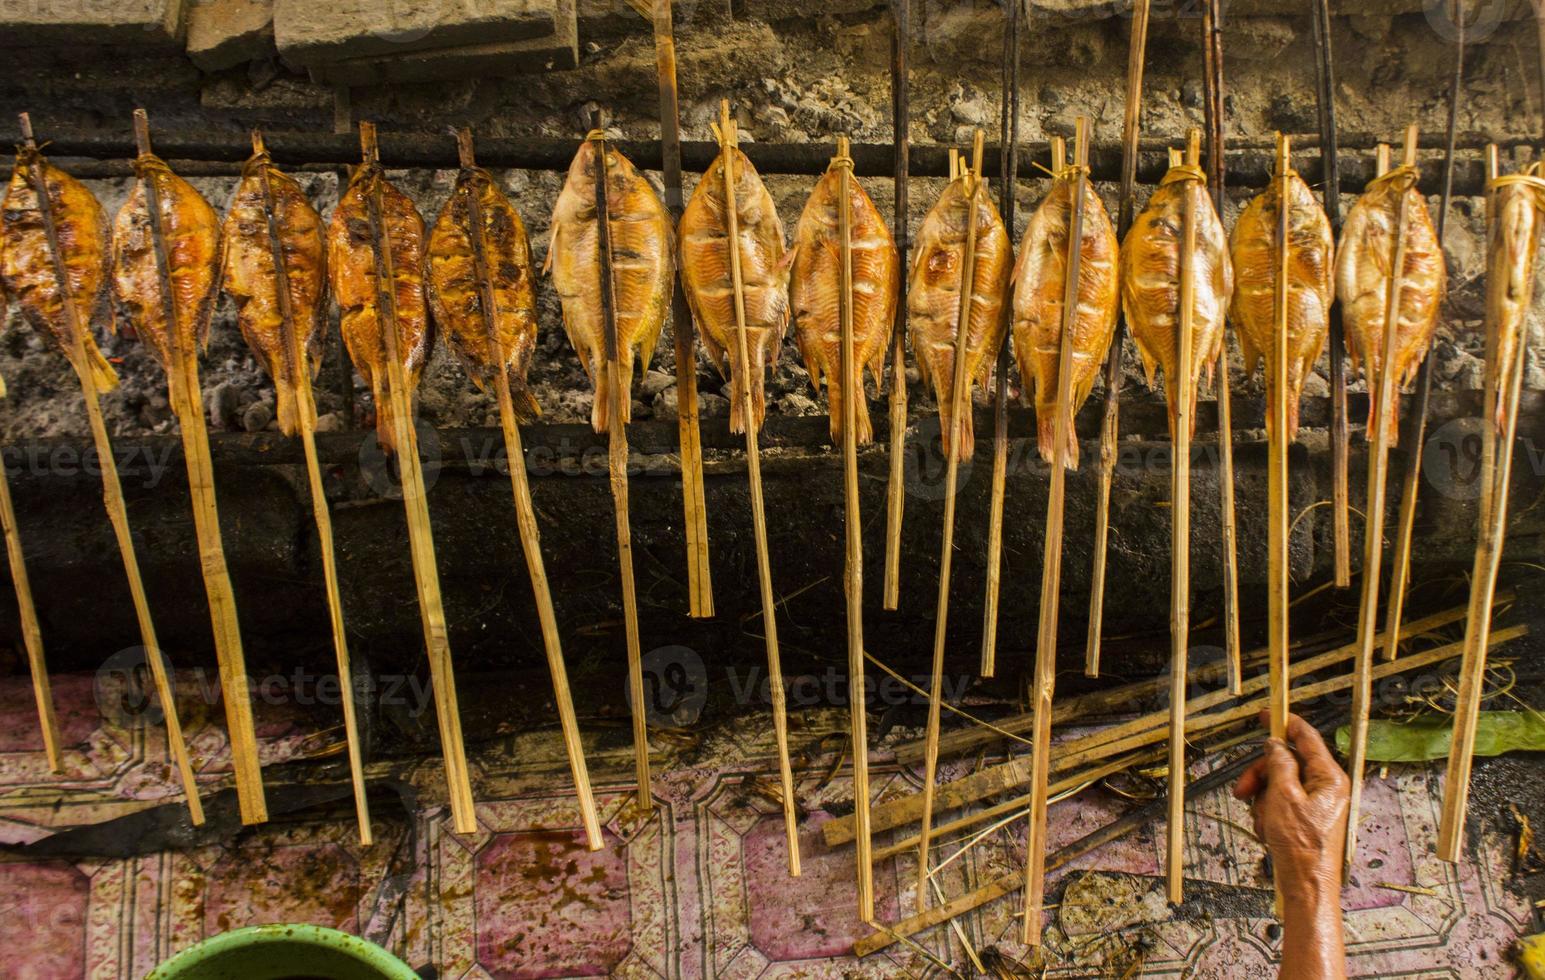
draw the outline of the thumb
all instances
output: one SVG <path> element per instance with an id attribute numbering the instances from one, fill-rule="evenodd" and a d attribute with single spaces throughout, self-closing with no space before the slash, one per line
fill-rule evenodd
<path id="1" fill-rule="evenodd" d="M 1304 793 L 1300 777 L 1298 760 L 1282 739 L 1270 738 L 1265 742 L 1263 758 L 1266 782 L 1269 789 L 1279 792 L 1285 792 L 1298 796 Z"/>

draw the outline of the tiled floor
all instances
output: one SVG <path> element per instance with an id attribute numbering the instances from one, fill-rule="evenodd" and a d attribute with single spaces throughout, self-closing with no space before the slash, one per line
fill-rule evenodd
<path id="1" fill-rule="evenodd" d="M 630 816 L 626 745 L 591 759 L 609 847 L 593 854 L 582 847 L 560 744 L 552 733 L 526 736 L 473 755 L 480 830 L 467 838 L 450 834 L 437 765 L 393 774 L 423 791 L 410 820 L 378 820 L 376 845 L 362 849 L 350 823 L 274 823 L 213 846 L 116 860 L 0 860 L 0 974 L 20 978 L 136 978 L 174 951 L 224 929 L 265 922 L 306 921 L 359 933 L 444 978 L 662 977 L 697 978 L 922 976 L 936 956 L 970 975 L 970 955 L 1024 957 L 1016 936 L 1017 895 L 961 920 L 960 934 L 942 928 L 859 962 L 845 954 L 858 935 L 852 850 L 826 850 L 818 826 L 852 797 L 845 770 L 826 783 L 830 760 L 803 773 L 803 876 L 787 876 L 780 812 L 749 780 L 770 775 L 771 727 L 753 716 L 701 742 L 688 765 L 661 758 L 655 782 L 656 813 L 647 820 Z M 1453 869 L 1431 856 L 1437 816 L 1436 774 L 1414 767 L 1369 783 L 1357 885 L 1346 893 L 1346 924 L 1355 976 L 1511 977 L 1506 949 L 1530 925 L 1529 902 L 1506 888 L 1506 840 L 1484 841 L 1485 862 Z M 1051 917 L 1052 976 L 1106 976 L 1139 959 L 1141 975 L 1235 978 L 1274 975 L 1275 933 L 1258 908 L 1233 918 L 1226 903 L 1183 920 L 1166 914 L 1159 878 L 1163 825 L 1113 842 L 1070 866 L 1064 876 L 1097 869 L 1122 875 L 1084 879 Z M 95 822 L 177 798 L 161 730 L 141 716 L 104 720 L 90 677 L 58 677 L 54 683 L 69 752 L 66 777 L 47 773 L 26 678 L 0 680 L 0 841 L 26 843 L 65 826 Z M 1193 879 L 1269 890 L 1244 807 L 1220 791 L 1190 803 L 1188 862 Z M 1023 826 L 1013 824 L 951 865 L 943 887 L 952 895 L 1021 865 Z M 226 765 L 218 711 L 191 698 L 183 716 L 204 778 L 215 788 Z M 265 764 L 316 753 L 321 743 L 277 709 L 259 706 Z M 1120 801 L 1093 793 L 1053 807 L 1052 846 L 1077 838 L 1122 809 Z M 912 865 L 885 863 L 877 877 L 878 912 L 889 921 L 914 911 Z M 874 786 L 882 797 L 912 792 L 919 778 L 877 756 Z M 794 737 L 802 745 L 839 728 L 841 715 L 802 714 Z M 1084 893 L 1120 897 L 1113 912 L 1092 911 L 1076 898 Z"/>

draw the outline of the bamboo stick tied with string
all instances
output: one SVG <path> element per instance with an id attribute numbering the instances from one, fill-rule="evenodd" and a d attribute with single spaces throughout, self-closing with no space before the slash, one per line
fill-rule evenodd
<path id="1" fill-rule="evenodd" d="M 1545 224 L 1545 178 L 1539 161 L 1517 174 L 1499 176 L 1496 146 L 1487 149 L 1488 191 L 1488 240 L 1487 363 L 1484 406 L 1481 517 L 1471 577 L 1471 591 L 1458 698 L 1439 830 L 1438 857 L 1456 863 L 1461 851 L 1480 704 L 1484 698 L 1486 654 L 1490 638 L 1493 599 L 1507 530 L 1508 502 L 1526 357 L 1525 350 L 1542 229 Z"/>
<path id="2" fill-rule="evenodd" d="M 112 446 L 100 405 L 101 389 L 88 361 L 85 339 L 88 326 L 68 287 L 69 277 L 59 239 L 58 226 L 43 160 L 37 146 L 29 113 L 21 112 L 19 118 L 24 151 L 36 161 L 29 169 L 31 188 L 37 202 L 50 268 L 60 299 L 68 341 L 63 352 L 78 376 L 102 478 L 104 506 L 118 545 L 151 675 L 167 728 L 169 747 L 183 787 L 193 826 L 202 825 L 205 819 L 192 764 L 176 709 L 165 660 L 158 642 L 140 571 Z"/>
<path id="3" fill-rule="evenodd" d="M 950 588 L 958 474 L 965 428 L 962 416 L 970 407 L 964 393 L 971 382 L 966 367 L 973 298 L 975 294 L 977 240 L 979 232 L 976 196 L 980 184 L 984 145 L 983 133 L 978 129 L 974 135 L 970 165 L 960 163 L 953 149 L 951 153 L 953 181 L 962 181 L 962 194 L 967 212 L 952 363 L 949 424 L 946 445 L 945 497 L 931 677 L 928 701 L 922 828 L 918 840 L 918 905 L 928 905 L 929 859 L 933 793 L 937 772 L 940 704 Z"/>
<path id="4" fill-rule="evenodd" d="M 794 877 L 801 874 L 795 793 L 788 744 L 787 717 L 776 617 L 777 605 L 772 584 L 761 473 L 757 416 L 753 410 L 752 369 L 747 338 L 747 320 L 736 187 L 738 128 L 731 114 L 727 98 L 720 103 L 719 137 L 729 264 L 733 294 L 742 415 L 744 420 L 748 471 L 773 716 L 781 786 L 789 873 Z M 862 394 L 861 386 L 845 399 L 846 411 L 851 411 Z M 851 453 L 855 440 L 848 430 L 848 449 Z M 847 341 L 851 341 L 849 321 Z M 845 346 L 845 357 L 852 351 Z"/>
<path id="5" fill-rule="evenodd" d="M 627 397 L 620 361 L 616 304 L 616 287 L 611 250 L 610 207 L 608 196 L 608 146 L 599 109 L 592 114 L 592 129 L 586 139 L 595 142 L 594 193 L 597 228 L 601 306 L 608 384 L 607 416 L 609 481 L 612 492 L 622 591 L 637 792 L 635 798 L 636 810 L 643 815 L 653 810 L 647 730 L 629 511 L 628 456 L 623 398 Z"/>
<path id="6" fill-rule="evenodd" d="M 1073 324 L 1077 314 L 1084 224 L 1084 199 L 1089 157 L 1089 118 L 1081 115 L 1075 121 L 1066 271 L 1058 345 L 1058 383 L 1040 593 L 1039 623 L 1032 680 L 1032 744 L 1031 805 L 1028 820 L 1022 941 L 1031 946 L 1041 945 L 1044 896 L 1051 722 L 1060 595 L 1067 451 L 1072 428 Z M 1052 169 L 1059 177 L 1065 171 L 1065 148 L 1061 138 L 1052 138 Z"/>
<path id="7" fill-rule="evenodd" d="M 224 554 L 215 493 L 214 474 L 198 377 L 198 350 L 184 350 L 178 290 L 174 290 L 159 177 L 171 174 L 152 154 L 148 117 L 143 109 L 135 109 L 133 118 L 139 176 L 143 188 L 150 242 L 166 325 L 168 395 L 181 431 L 202 574 L 211 620 L 225 706 L 240 815 L 244 825 L 266 822 L 267 811 L 235 599 Z M 190 335 L 196 338 L 202 325 L 195 323 Z M 205 316 L 212 315 L 213 301 L 206 304 Z M 209 206 L 192 191 L 196 203 Z M 211 275 L 210 290 L 218 286 Z"/>
<path id="8" fill-rule="evenodd" d="M 1396 370 L 1391 367 L 1398 335 L 1402 297 L 1406 286 L 1408 206 L 1406 194 L 1400 192 L 1395 203 L 1388 282 L 1383 305 L 1382 368 L 1377 378 L 1371 378 L 1373 413 L 1370 440 L 1364 557 L 1358 631 L 1360 648 L 1355 662 L 1349 760 L 1351 787 L 1343 866 L 1349 874 L 1356 851 L 1372 693 L 1371 687 L 1382 562 L 1390 427 L 1397 390 Z M 1418 128 L 1413 124 L 1406 130 L 1401 167 L 1415 170 Z M 1389 146 L 1381 143 L 1377 151 L 1376 171 L 1381 178 L 1389 169 Z"/>
<path id="9" fill-rule="evenodd" d="M 453 829 L 460 834 L 474 833 L 477 827 L 458 704 L 425 487 L 411 411 L 411 398 L 401 355 L 393 248 L 388 230 L 381 175 L 372 176 L 364 202 L 371 238 L 371 257 L 389 403 L 414 575 L 428 660 L 436 698 L 436 711 L 446 772 Z M 364 166 L 380 167 L 375 124 L 362 121 L 358 126 Z"/>
<path id="10" fill-rule="evenodd" d="M 604 843 L 570 688 L 552 596 L 541 551 L 540 535 L 525 466 L 523 446 L 513 399 L 507 357 L 495 312 L 499 309 L 484 236 L 488 228 L 477 184 L 473 183 L 467 193 L 468 241 L 480 300 L 479 308 L 487 335 L 491 362 L 495 365 L 494 380 L 521 544 L 531 585 L 553 688 L 560 729 L 574 784 L 587 846 L 591 850 L 600 850 Z M 456 132 L 459 163 L 465 173 L 477 172 L 472 132 L 464 126 Z"/>

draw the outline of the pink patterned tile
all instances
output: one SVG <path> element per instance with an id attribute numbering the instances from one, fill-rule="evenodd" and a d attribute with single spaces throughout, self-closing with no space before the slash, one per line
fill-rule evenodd
<path id="1" fill-rule="evenodd" d="M 275 846 L 262 853 L 251 847 L 226 852 L 204 875 L 206 886 L 204 920 L 207 935 L 251 925 L 290 922 L 318 924 L 350 932 L 356 931 L 359 905 L 364 888 L 358 863 L 342 846 L 329 843 L 307 843 Z"/>
<path id="2" fill-rule="evenodd" d="M 76 867 L 66 862 L 25 863 L 0 863 L 0 923 L 0 954 L 6 964 L 0 972 L 17 980 L 71 980 L 85 975 L 87 959 L 85 927 L 91 880 Z"/>

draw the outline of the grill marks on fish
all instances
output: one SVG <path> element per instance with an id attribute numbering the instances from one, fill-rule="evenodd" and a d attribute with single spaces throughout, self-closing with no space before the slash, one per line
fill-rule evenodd
<path id="1" fill-rule="evenodd" d="M 1418 176 L 1413 168 L 1401 167 L 1373 180 L 1351 209 L 1343 226 L 1336 266 L 1336 288 L 1341 301 L 1349 355 L 1372 389 L 1382 370 L 1394 370 L 1396 387 L 1402 387 L 1413 377 L 1432 340 L 1446 287 L 1446 267 L 1424 196 L 1414 187 Z M 1400 201 L 1405 201 L 1405 253 L 1401 295 L 1396 298 L 1396 340 L 1392 356 L 1386 361 L 1383 350 L 1386 306 L 1395 250 L 1394 233 Z M 1388 445 L 1395 446 L 1398 436 L 1398 398 L 1390 411 Z M 1375 424 L 1370 401 L 1369 433 Z"/>
<path id="2" fill-rule="evenodd" d="M 484 391 L 502 369 L 508 375 L 516 416 L 529 422 L 542 414 L 525 380 L 535 350 L 538 327 L 533 269 L 526 230 L 520 215 L 486 170 L 474 168 L 463 170 L 429 237 L 429 300 L 436 320 L 475 384 Z M 476 273 L 473 235 L 477 235 L 493 298 L 492 322 L 495 335 L 491 339 L 484 313 L 484 295 Z M 476 199 L 482 226 L 473 227 L 472 200 Z"/>
<path id="3" fill-rule="evenodd" d="M 7 294 L 17 302 L 26 322 L 51 338 L 78 372 L 90 372 L 98 392 L 110 390 L 118 384 L 117 374 L 99 351 L 89 324 L 104 306 L 109 258 L 109 225 L 101 205 L 83 184 L 45 161 L 37 149 L 23 147 L 18 153 L 15 167 L 0 209 L 0 300 Z M 46 190 L 70 299 L 80 322 L 74 325 L 68 316 L 36 189 L 40 177 Z M 86 363 L 75 364 L 73 331 L 78 328 Z"/>
<path id="4" fill-rule="evenodd" d="M 786 255 L 784 230 L 774 202 L 748 158 L 738 148 L 734 150 L 735 199 L 746 335 L 753 432 L 759 431 L 765 417 L 765 376 L 777 358 L 789 321 L 788 283 L 793 255 Z M 742 381 L 728 233 L 728 212 L 725 198 L 724 153 L 711 163 L 684 210 L 680 224 L 681 276 L 688 303 L 711 358 L 732 385 L 730 431 L 745 432 Z"/>
<path id="5" fill-rule="evenodd" d="M 668 311 L 675 265 L 674 233 L 668 215 L 652 185 L 624 156 L 608 146 L 606 159 L 608 211 L 620 380 L 630 390 L 636 362 L 647 369 Z M 552 214 L 552 236 L 543 270 L 550 273 L 561 302 L 565 330 L 595 387 L 591 424 L 596 432 L 607 432 L 610 386 L 606 368 L 606 334 L 601 305 L 601 273 L 595 189 L 598 141 L 587 139 L 578 150 Z M 621 397 L 623 422 L 631 420 L 631 397 Z"/>
<path id="6" fill-rule="evenodd" d="M 1014 273 L 1013 332 L 1016 358 L 1026 391 L 1034 389 L 1039 451 L 1045 461 L 1053 461 L 1056 406 L 1059 389 L 1059 363 L 1072 210 L 1072 179 L 1059 176 L 1032 217 L 1025 232 Z M 1118 309 L 1118 246 L 1114 227 L 1094 187 L 1085 180 L 1077 300 L 1072 325 L 1072 377 L 1070 417 L 1076 415 L 1100 373 L 1114 333 Z M 1077 470 L 1079 451 L 1076 431 L 1069 427 L 1066 451 L 1066 466 Z"/>
<path id="7" fill-rule="evenodd" d="M 841 248 L 838 211 L 843 176 L 833 167 L 821 177 L 806 204 L 796 228 L 790 292 L 799 350 L 817 392 L 824 381 L 828 394 L 831 434 L 835 443 L 841 444 L 843 425 L 843 399 L 855 392 L 856 442 L 861 445 L 873 441 L 872 425 L 863 386 L 863 371 L 866 366 L 879 386 L 895 317 L 900 285 L 900 257 L 888 228 L 856 177 L 849 176 L 849 233 L 852 273 L 853 377 L 841 377 L 841 323 L 840 316 Z"/>
<path id="8" fill-rule="evenodd" d="M 1174 380 L 1179 361 L 1180 265 L 1183 212 L 1186 196 L 1191 194 L 1196 236 L 1192 267 L 1192 371 L 1189 408 L 1194 409 L 1200 380 L 1205 372 L 1208 379 L 1222 350 L 1228 301 L 1233 291 L 1233 275 L 1226 236 L 1198 168 L 1182 166 L 1171 168 L 1134 222 L 1122 244 L 1120 257 L 1123 311 L 1142 360 L 1149 388 L 1156 387 L 1156 374 L 1162 368 L 1172 437 L 1178 413 Z M 1195 412 L 1189 413 L 1194 434 Z"/>
<path id="9" fill-rule="evenodd" d="M 1288 354 L 1288 439 L 1295 439 L 1299 421 L 1299 400 L 1305 379 L 1317 361 L 1328 331 L 1330 309 L 1334 294 L 1333 269 L 1334 244 L 1329 220 L 1305 182 L 1294 172 L 1286 177 L 1289 189 L 1287 291 Z M 1237 332 L 1247 375 L 1264 359 L 1267 383 L 1275 388 L 1273 356 L 1276 329 L 1275 288 L 1280 259 L 1276 239 L 1281 210 L 1281 184 L 1275 177 L 1268 189 L 1253 199 L 1240 214 L 1232 236 L 1232 261 L 1236 280 L 1229 317 Z M 1270 430 L 1272 422 L 1269 412 L 1265 423 Z"/>
<path id="10" fill-rule="evenodd" d="M 134 164 L 138 179 L 129 198 L 115 219 L 112 242 L 112 288 L 115 327 L 132 328 L 166 371 L 171 372 L 178 366 L 172 355 L 174 343 L 185 371 L 196 377 L 197 356 L 207 340 L 221 265 L 222 235 L 218 215 L 197 190 L 176 174 L 158 157 L 143 154 Z M 160 208 L 160 219 L 176 323 L 169 323 L 167 305 L 156 258 L 147 184 L 154 183 Z"/>
<path id="11" fill-rule="evenodd" d="M 340 310 L 340 330 L 356 369 L 372 389 L 376 415 L 377 437 L 385 452 L 395 451 L 391 401 L 387 387 L 386 349 L 377 279 L 377 244 L 370 222 L 370 197 L 380 189 L 382 234 L 390 251 L 397 346 L 408 388 L 404 395 L 410 403 L 434 343 L 433 326 L 428 315 L 424 285 L 424 224 L 411 199 L 386 180 L 384 169 L 373 162 L 356 168 L 327 228 L 327 267 L 335 300 Z"/>
<path id="12" fill-rule="evenodd" d="M 269 224 L 265 177 L 273 198 L 273 215 L 284 266 L 294 329 L 305 353 L 313 379 L 319 369 L 324 340 L 323 330 L 325 258 L 321 219 L 298 183 L 275 167 L 265 153 L 248 160 L 224 224 L 226 248 L 222 284 L 237 306 L 237 324 L 250 347 L 275 384 L 277 421 L 282 432 L 293 436 L 301 424 L 315 426 L 314 407 L 307 402 L 304 409 L 312 417 L 301 419 L 302 400 L 297 393 L 300 377 L 284 328 L 284 316 Z"/>
<path id="13" fill-rule="evenodd" d="M 1496 187 L 1491 205 L 1494 218 L 1490 223 L 1487 276 L 1491 286 L 1487 291 L 1487 328 L 1491 335 L 1491 354 L 1485 365 L 1487 384 L 1497 397 L 1492 421 L 1499 433 L 1505 431 L 1506 392 L 1532 320 L 1537 286 L 1537 261 L 1545 210 L 1545 182 L 1541 181 L 1543 167 L 1537 161 L 1522 172 L 1521 179 L 1504 180 Z"/>
<path id="14" fill-rule="evenodd" d="M 932 387 L 940 412 L 941 435 L 945 452 L 950 452 L 955 346 L 959 316 L 961 279 L 968 217 L 972 206 L 977 212 L 975 253 L 965 348 L 967 390 L 963 392 L 960 459 L 971 459 L 974 447 L 970 388 L 973 383 L 985 384 L 1008 329 L 1003 310 L 1013 263 L 1013 246 L 983 181 L 975 179 L 975 192 L 968 198 L 967 180 L 959 177 L 948 185 L 924 220 L 917 239 L 908 292 L 908 327 L 910 340 L 923 382 Z"/>

